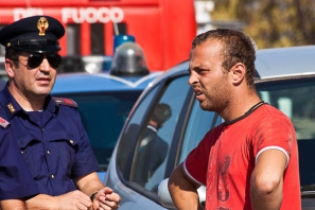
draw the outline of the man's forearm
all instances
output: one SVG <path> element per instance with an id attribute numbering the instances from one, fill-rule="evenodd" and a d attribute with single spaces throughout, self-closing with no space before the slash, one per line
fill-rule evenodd
<path id="1" fill-rule="evenodd" d="M 10 199 L 8 200 L 4 200 L 0 201 L 0 209 L 3 210 L 26 210 L 25 202 L 23 200 L 17 199 Z"/>
<path id="2" fill-rule="evenodd" d="M 274 187 L 267 189 L 262 186 L 257 186 L 253 185 L 251 188 L 251 201 L 253 210 L 279 210 L 281 205 L 283 195 L 282 192 L 282 183 L 278 183 L 280 184 L 274 186 Z"/>
<path id="3" fill-rule="evenodd" d="M 183 173 L 182 169 L 183 168 L 179 167 L 174 170 L 169 180 L 169 190 L 172 198 L 175 205 L 178 210 L 197 210 L 200 208 L 199 205 L 199 201 L 198 197 L 197 188 L 194 184 L 187 180 L 187 179 Z"/>
<path id="4" fill-rule="evenodd" d="M 54 198 L 52 196 L 44 194 L 40 194 L 38 195 L 33 197 L 27 200 L 26 199 L 26 204 L 27 210 L 57 210 L 58 208 L 58 206 L 56 206 L 56 202 L 54 202 Z"/>
<path id="5" fill-rule="evenodd" d="M 103 184 L 98 177 L 97 173 L 92 173 L 90 174 L 85 176 L 74 180 L 75 183 L 78 189 L 87 195 L 90 196 L 94 193 L 95 193 L 104 188 L 104 186 Z"/>

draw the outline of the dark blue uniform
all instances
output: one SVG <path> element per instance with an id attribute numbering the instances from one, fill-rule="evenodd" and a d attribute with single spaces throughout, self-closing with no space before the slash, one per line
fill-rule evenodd
<path id="1" fill-rule="evenodd" d="M 48 96 L 45 103 L 44 110 L 35 112 L 25 112 L 8 91 L 6 86 L 0 93 L 0 104 L 7 108 L 0 111 L 0 115 L 5 117 L 11 124 L 11 132 L 16 140 L 20 149 L 37 184 L 40 193 L 52 195 L 61 195 L 76 189 L 71 179 L 76 178 L 94 172 L 98 169 L 97 161 L 90 146 L 88 137 L 82 124 L 80 116 L 73 101 L 64 99 L 62 100 L 56 100 Z"/>
<path id="2" fill-rule="evenodd" d="M 22 156 L 16 142 L 13 137 L 10 131 L 12 131 L 10 126 L 6 120 L 0 117 L 0 200 L 24 198 L 38 194 L 38 190 L 36 185 Z M 3 110 L 0 106 L 1 111 Z"/>

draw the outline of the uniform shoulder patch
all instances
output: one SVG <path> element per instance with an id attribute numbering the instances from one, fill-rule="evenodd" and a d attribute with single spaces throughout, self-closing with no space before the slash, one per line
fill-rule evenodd
<path id="1" fill-rule="evenodd" d="M 4 128 L 6 128 L 10 123 L 6 120 L 1 117 L 0 118 L 0 126 Z"/>
<path id="2" fill-rule="evenodd" d="M 76 108 L 78 107 L 78 105 L 74 100 L 66 98 L 53 97 L 53 98 L 58 105 L 63 105 L 70 106 Z"/>

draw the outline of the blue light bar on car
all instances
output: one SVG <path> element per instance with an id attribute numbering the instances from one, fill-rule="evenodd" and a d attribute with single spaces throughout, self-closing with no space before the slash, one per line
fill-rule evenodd
<path id="1" fill-rule="evenodd" d="M 126 34 L 122 35 L 115 35 L 114 38 L 113 52 L 115 52 L 116 48 L 120 45 L 126 42 L 135 42 L 135 37 L 131 35 L 127 35 Z"/>

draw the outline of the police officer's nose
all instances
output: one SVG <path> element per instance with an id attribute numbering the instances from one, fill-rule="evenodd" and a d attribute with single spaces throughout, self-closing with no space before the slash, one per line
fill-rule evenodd
<path id="1" fill-rule="evenodd" d="M 48 72 L 49 71 L 50 71 L 52 67 L 50 65 L 47 59 L 48 58 L 44 58 L 39 66 L 39 70 Z"/>

